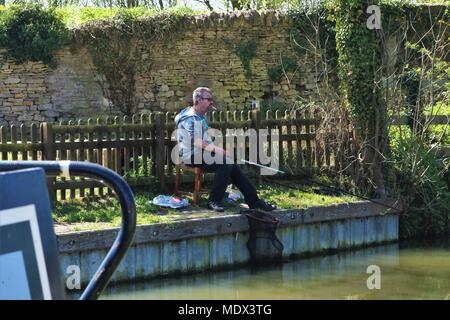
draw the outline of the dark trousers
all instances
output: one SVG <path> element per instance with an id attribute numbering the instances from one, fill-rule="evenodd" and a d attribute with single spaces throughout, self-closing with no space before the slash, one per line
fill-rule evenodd
<path id="1" fill-rule="evenodd" d="M 251 205 L 259 199 L 255 188 L 251 182 L 244 173 L 243 173 L 238 164 L 227 164 L 224 158 L 222 163 L 207 164 L 203 162 L 200 164 L 188 164 L 188 165 L 201 168 L 207 172 L 215 172 L 212 188 L 211 188 L 208 201 L 221 202 L 224 198 L 227 187 L 230 181 L 239 189 L 244 196 L 245 202 L 249 205 Z M 192 158 L 190 163 L 194 163 L 194 159 Z"/>

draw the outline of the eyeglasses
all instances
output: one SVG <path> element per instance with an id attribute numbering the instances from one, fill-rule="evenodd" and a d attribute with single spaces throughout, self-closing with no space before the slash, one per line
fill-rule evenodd
<path id="1" fill-rule="evenodd" d="M 213 98 L 209 97 L 205 98 L 206 97 L 202 97 L 203 100 L 207 100 L 211 102 L 212 100 L 213 102 Z"/>

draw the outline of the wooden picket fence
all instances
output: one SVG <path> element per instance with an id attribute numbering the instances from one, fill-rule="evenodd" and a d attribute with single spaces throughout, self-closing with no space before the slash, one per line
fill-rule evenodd
<path id="1" fill-rule="evenodd" d="M 174 121 L 175 113 L 156 113 L 130 117 L 97 119 L 62 122 L 58 124 L 44 123 L 40 125 L 2 126 L 0 130 L 0 156 L 2 160 L 72 160 L 93 162 L 109 168 L 126 178 L 131 186 L 156 186 L 163 191 L 174 179 L 174 165 L 171 159 L 171 153 L 176 143 L 171 137 L 175 126 Z M 279 155 L 278 159 L 280 167 L 301 168 L 305 170 L 320 167 L 325 163 L 329 165 L 333 162 L 331 152 L 325 155 L 316 142 L 314 131 L 317 122 L 310 113 L 294 113 L 268 112 L 263 115 L 259 110 L 237 111 L 213 112 L 209 116 L 210 127 L 220 130 L 224 136 L 234 129 L 243 129 L 243 133 L 250 128 L 259 129 L 278 129 L 280 133 L 277 147 Z M 99 182 L 79 177 L 53 179 L 49 184 L 49 189 L 52 196 L 60 200 L 70 199 L 94 194 L 102 196 L 112 191 L 102 186 Z M 251 159 L 249 140 L 244 138 L 244 159 Z M 271 142 L 270 134 L 266 143 L 261 143 L 260 147 L 267 149 Z"/>
<path id="2" fill-rule="evenodd" d="M 0 160 L 72 160 L 93 162 L 108 167 L 124 177 L 132 187 L 157 187 L 161 192 L 167 191 L 168 185 L 174 182 L 174 165 L 171 154 L 177 142 L 171 137 L 175 128 L 174 119 L 176 113 L 165 113 L 156 112 L 132 117 L 120 117 L 63 122 L 56 124 L 47 123 L 16 126 L 0 126 Z M 316 134 L 319 118 L 311 112 L 262 112 L 258 110 L 251 111 L 228 111 L 212 112 L 208 117 L 210 127 L 220 130 L 225 138 L 234 129 L 243 129 L 242 133 L 251 128 L 258 129 L 277 130 L 278 136 L 268 136 L 267 141 L 256 141 L 258 152 L 262 147 L 266 156 L 279 155 L 274 157 L 280 168 L 288 168 L 295 172 L 317 172 L 344 166 L 333 144 L 318 139 Z M 53 199 L 64 200 L 93 195 L 103 196 L 109 194 L 110 190 L 97 181 L 79 177 L 49 179 L 49 191 Z M 225 146 L 236 150 L 244 150 L 245 154 L 239 154 L 252 161 L 251 155 L 255 150 L 250 153 L 252 141 L 233 131 L 236 140 Z M 277 151 L 270 148 L 275 138 L 280 142 L 273 144 Z M 445 119 L 441 121 L 446 124 Z"/>

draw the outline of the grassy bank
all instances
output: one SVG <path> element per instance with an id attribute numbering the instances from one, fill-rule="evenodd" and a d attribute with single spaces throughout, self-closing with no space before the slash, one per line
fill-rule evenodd
<path id="1" fill-rule="evenodd" d="M 88 230 L 112 227 L 116 227 L 120 225 L 121 217 L 120 205 L 116 198 L 98 199 L 73 200 L 58 204 L 53 213 L 53 217 L 56 224 L 65 226 L 64 231 L 75 231 Z M 311 187 L 303 190 L 295 190 L 278 185 L 263 184 L 257 186 L 261 198 L 276 204 L 280 209 L 299 208 L 306 208 L 314 206 L 325 205 L 355 201 L 359 199 L 348 196 L 335 196 L 319 194 L 315 192 Z M 202 198 L 200 205 L 197 207 L 190 206 L 186 208 L 177 210 L 164 208 L 149 204 L 149 200 L 153 199 L 157 195 L 149 192 L 140 192 L 135 194 L 137 214 L 137 225 L 165 222 L 169 222 L 178 220 L 205 217 L 213 215 L 218 215 L 220 213 L 213 213 L 205 209 L 206 201 L 206 196 Z M 228 204 L 227 209 L 223 214 L 229 214 L 237 212 L 241 209 L 242 202 Z"/>

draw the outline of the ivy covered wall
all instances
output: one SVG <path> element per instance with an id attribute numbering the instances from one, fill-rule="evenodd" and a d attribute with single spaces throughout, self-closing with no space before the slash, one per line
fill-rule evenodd
<path id="1" fill-rule="evenodd" d="M 161 31 L 154 37 L 145 33 L 153 26 L 151 21 L 140 23 L 140 29 L 121 37 L 121 31 L 102 24 L 88 26 L 76 31 L 71 43 L 56 53 L 56 68 L 51 68 L 40 62 L 27 62 L 18 65 L 12 58 L 3 57 L 0 67 L 0 123 L 55 121 L 76 117 L 85 117 L 109 114 L 122 114 L 140 112 L 144 110 L 159 110 L 176 111 L 190 103 L 193 89 L 198 86 L 210 86 L 214 91 L 217 105 L 231 110 L 245 108 L 255 99 L 269 103 L 275 102 L 288 103 L 297 99 L 299 95 L 308 96 L 315 86 L 313 71 L 306 61 L 294 70 L 287 70 L 287 75 L 274 80 L 269 79 L 268 69 L 282 65 L 280 61 L 293 57 L 289 39 L 289 19 L 274 12 L 261 15 L 256 12 L 242 14 L 238 13 L 226 16 L 217 14 L 186 17 L 175 26 L 177 32 Z M 122 108 L 124 104 L 118 97 L 125 89 L 133 95 L 131 108 Z M 94 34 L 106 37 L 110 44 L 92 41 Z M 113 81 L 117 86 L 111 89 Z M 120 60 L 122 54 L 125 58 Z"/>
<path id="2" fill-rule="evenodd" d="M 214 13 L 207 15 L 173 17 L 169 16 L 159 16 L 131 22 L 126 15 L 115 20 L 93 23 L 71 31 L 71 36 L 64 48 L 56 52 L 53 67 L 38 61 L 28 61 L 20 64 L 12 58 L 7 56 L 5 50 L 0 49 L 0 123 L 38 122 L 121 114 L 132 114 L 148 110 L 176 111 L 190 104 L 193 89 L 199 86 L 209 86 L 214 90 L 217 106 L 233 110 L 247 108 L 256 99 L 267 105 L 289 104 L 295 101 L 307 101 L 315 98 L 315 91 L 323 74 L 316 56 L 307 50 L 299 50 L 299 42 L 292 42 L 292 26 L 309 24 L 300 18 L 272 12 L 237 12 L 226 15 Z M 296 30 L 298 40 L 299 33 L 313 33 L 303 39 L 314 39 L 314 28 L 302 28 Z M 328 69 L 329 77 L 337 79 L 337 69 Z M 330 51 L 335 51 L 333 37 L 323 44 L 332 47 Z"/>

